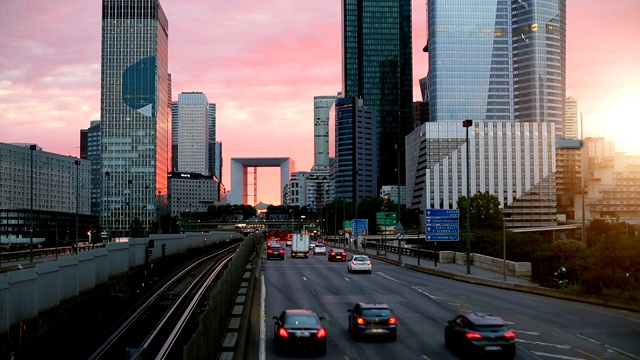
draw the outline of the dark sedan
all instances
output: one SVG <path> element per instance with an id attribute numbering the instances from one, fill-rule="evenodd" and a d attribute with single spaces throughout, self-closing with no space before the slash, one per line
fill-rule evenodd
<path id="1" fill-rule="evenodd" d="M 310 310 L 302 309 L 289 309 L 284 311 L 278 316 L 274 316 L 274 339 L 276 352 L 280 354 L 294 352 L 298 354 L 322 355 L 326 353 L 326 346 L 327 332 L 321 323 L 322 317 L 318 317 L 316 313 Z"/>
<path id="2" fill-rule="evenodd" d="M 349 312 L 348 321 L 350 334 L 357 340 L 364 336 L 379 336 L 386 337 L 393 341 L 396 341 L 397 331 L 397 320 L 392 311 L 387 304 L 368 303 L 360 302 L 354 305 L 353 308 L 346 310 Z"/>
<path id="3" fill-rule="evenodd" d="M 328 261 L 341 261 L 346 262 L 347 260 L 347 253 L 342 249 L 338 249 L 334 248 L 329 251 L 327 251 L 328 257 Z"/>
<path id="4" fill-rule="evenodd" d="M 279 259 L 284 260 L 285 258 L 285 249 L 280 246 L 282 245 L 276 245 L 274 244 L 266 250 L 266 256 L 267 260 L 272 259 Z"/>
<path id="5" fill-rule="evenodd" d="M 445 328 L 445 346 L 450 349 L 456 350 L 461 352 L 462 356 L 474 358 L 484 357 L 489 359 L 493 359 L 500 356 L 507 359 L 514 359 L 516 350 L 515 345 L 516 334 L 507 328 L 502 318 L 489 314 L 477 312 L 462 313 L 448 322 Z"/>

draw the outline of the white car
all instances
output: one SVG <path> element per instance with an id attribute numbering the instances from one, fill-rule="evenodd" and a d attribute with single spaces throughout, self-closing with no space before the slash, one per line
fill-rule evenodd
<path id="1" fill-rule="evenodd" d="M 347 262 L 348 273 L 359 272 L 366 272 L 370 274 L 372 273 L 372 263 L 369 257 L 365 255 L 355 255 L 350 258 Z"/>
<path id="2" fill-rule="evenodd" d="M 324 244 L 318 243 L 317 245 L 316 243 L 313 249 L 313 254 L 316 255 L 323 254 L 321 255 L 326 255 L 326 247 Z"/>

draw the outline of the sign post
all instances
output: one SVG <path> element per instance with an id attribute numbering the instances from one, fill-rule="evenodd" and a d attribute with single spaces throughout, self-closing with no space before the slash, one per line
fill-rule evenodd
<path id="1" fill-rule="evenodd" d="M 459 241 L 459 209 L 425 209 L 425 225 L 426 241 L 433 241 L 436 247 L 438 241 Z M 436 255 L 434 259 L 434 266 L 437 267 L 437 263 L 438 255 L 436 250 Z"/>

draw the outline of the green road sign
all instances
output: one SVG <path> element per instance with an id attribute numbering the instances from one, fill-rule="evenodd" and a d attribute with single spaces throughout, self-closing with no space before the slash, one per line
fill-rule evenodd
<path id="1" fill-rule="evenodd" d="M 394 212 L 377 212 L 376 215 L 376 219 L 377 225 L 382 226 L 395 226 L 397 222 L 397 214 Z"/>

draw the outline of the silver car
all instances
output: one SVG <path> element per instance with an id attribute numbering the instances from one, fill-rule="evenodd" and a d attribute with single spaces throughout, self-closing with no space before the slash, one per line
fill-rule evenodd
<path id="1" fill-rule="evenodd" d="M 365 255 L 355 255 L 347 261 L 347 267 L 349 273 L 358 272 L 365 272 L 371 274 L 372 272 L 372 263 L 369 257 Z"/>
<path id="2" fill-rule="evenodd" d="M 313 250 L 313 254 L 316 255 L 320 254 L 325 255 L 326 255 L 326 247 L 324 244 L 318 243 L 314 246 Z"/>

